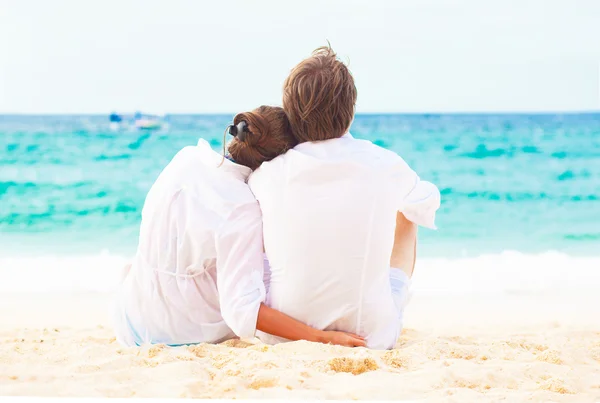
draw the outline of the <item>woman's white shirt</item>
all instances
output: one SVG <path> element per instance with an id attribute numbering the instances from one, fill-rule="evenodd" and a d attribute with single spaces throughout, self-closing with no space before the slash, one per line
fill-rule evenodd
<path id="1" fill-rule="evenodd" d="M 124 344 L 162 343 L 173 345 L 207 342 L 217 342 L 233 337 L 251 338 L 255 335 L 258 310 L 266 295 L 263 280 L 263 249 L 261 212 L 256 200 L 246 183 L 250 169 L 227 160 L 213 150 L 205 140 L 200 140 L 197 146 L 184 147 L 162 172 L 148 193 L 143 209 L 138 248 L 130 270 L 119 291 L 116 324 L 118 339 Z"/>

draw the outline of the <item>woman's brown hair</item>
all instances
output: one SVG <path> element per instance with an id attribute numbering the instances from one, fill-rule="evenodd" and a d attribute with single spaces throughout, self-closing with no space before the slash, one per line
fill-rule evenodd
<path id="1" fill-rule="evenodd" d="M 283 93 L 283 106 L 288 116 L 295 136 L 299 142 L 326 140 L 341 137 L 349 128 L 353 119 L 357 96 L 357 92 L 352 75 L 345 64 L 338 60 L 334 51 L 329 46 L 316 49 L 311 56 L 298 64 L 291 72 L 284 84 Z"/>
<path id="2" fill-rule="evenodd" d="M 234 161 L 239 164 L 244 165 L 254 170 L 260 166 L 264 161 L 269 161 L 282 154 L 297 144 L 290 127 L 290 123 L 286 114 L 282 108 L 263 105 L 253 111 L 249 112 L 240 113 L 236 115 L 233 123 L 237 126 L 241 121 L 246 123 L 246 131 L 237 135 L 231 142 L 228 147 L 229 153 Z"/>

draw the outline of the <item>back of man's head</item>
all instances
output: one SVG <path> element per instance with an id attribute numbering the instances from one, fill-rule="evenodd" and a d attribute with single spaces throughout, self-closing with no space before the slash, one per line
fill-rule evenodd
<path id="1" fill-rule="evenodd" d="M 311 56 L 298 64 L 291 72 L 284 84 L 283 95 L 283 106 L 289 118 L 293 133 L 299 142 L 327 140 L 341 137 L 350 128 L 354 115 L 357 92 L 352 75 L 345 64 L 338 60 L 333 50 L 329 47 L 322 47 L 315 50 Z"/>

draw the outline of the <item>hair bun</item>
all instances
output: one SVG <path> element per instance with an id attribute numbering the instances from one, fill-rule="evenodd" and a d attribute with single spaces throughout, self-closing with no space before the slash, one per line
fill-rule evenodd
<path id="1" fill-rule="evenodd" d="M 259 136 L 268 136 L 270 133 L 270 125 L 267 119 L 261 113 L 251 112 L 237 114 L 234 120 L 234 125 L 238 125 L 242 122 L 246 122 L 246 127 L 243 133 L 238 133 L 238 139 L 241 141 L 245 141 L 252 145 L 257 142 Z"/>
<path id="2" fill-rule="evenodd" d="M 262 106 L 251 112 L 240 113 L 235 116 L 233 124 L 238 127 L 238 132 L 235 140 L 229 146 L 229 152 L 235 161 L 252 169 L 256 169 L 262 162 L 268 161 L 285 152 L 296 145 L 296 141 L 291 131 L 288 118 L 284 110 L 280 107 Z M 242 126 L 238 126 L 241 122 L 245 122 L 247 126 L 242 134 L 239 129 Z"/>

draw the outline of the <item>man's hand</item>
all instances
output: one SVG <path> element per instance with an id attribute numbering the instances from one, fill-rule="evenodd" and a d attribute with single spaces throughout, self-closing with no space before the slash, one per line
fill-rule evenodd
<path id="1" fill-rule="evenodd" d="M 323 331 L 322 342 L 326 344 L 331 344 L 349 347 L 366 347 L 366 341 L 361 337 L 355 334 L 336 331 Z"/>

